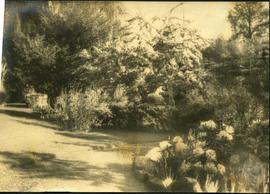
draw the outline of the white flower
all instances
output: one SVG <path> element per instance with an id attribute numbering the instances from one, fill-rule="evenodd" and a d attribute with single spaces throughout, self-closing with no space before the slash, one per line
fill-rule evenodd
<path id="1" fill-rule="evenodd" d="M 175 136 L 173 139 L 173 141 L 174 143 L 179 142 L 183 142 L 183 139 L 179 136 Z"/>
<path id="2" fill-rule="evenodd" d="M 229 134 L 227 137 L 227 138 L 229 141 L 233 140 L 233 136 Z"/>
<path id="3" fill-rule="evenodd" d="M 174 147 L 175 149 L 176 154 L 177 153 L 181 153 L 185 151 L 187 149 L 187 145 L 183 142 L 181 141 L 177 141 L 179 142 L 176 142 L 174 146 L 176 147 Z"/>
<path id="4" fill-rule="evenodd" d="M 230 141 L 233 139 L 232 132 L 231 134 L 229 133 L 225 130 L 221 130 L 217 135 L 217 139 L 221 140 L 222 139 L 226 139 Z"/>
<path id="5" fill-rule="evenodd" d="M 172 146 L 168 141 L 163 141 L 159 143 L 160 149 L 162 151 L 167 149 L 168 148 Z"/>
<path id="6" fill-rule="evenodd" d="M 221 164 L 218 164 L 217 167 L 218 170 L 221 175 L 225 174 L 226 170 L 225 166 Z"/>
<path id="7" fill-rule="evenodd" d="M 234 128 L 232 126 L 226 125 L 225 127 L 225 131 L 230 134 L 233 134 L 234 132 Z"/>
<path id="8" fill-rule="evenodd" d="M 216 160 L 216 154 L 215 150 L 209 149 L 206 151 L 206 156 L 208 160 Z"/>
<path id="9" fill-rule="evenodd" d="M 253 124 L 257 124 L 261 122 L 261 120 L 259 119 L 255 119 L 257 120 L 253 120 L 252 123 Z"/>
<path id="10" fill-rule="evenodd" d="M 196 156 L 202 156 L 200 155 L 204 154 L 204 150 L 200 147 L 195 147 L 197 148 L 193 149 L 193 154 Z"/>
<path id="11" fill-rule="evenodd" d="M 202 163 L 199 161 L 200 162 L 196 162 L 194 165 L 194 167 L 201 168 L 203 167 Z"/>
<path id="12" fill-rule="evenodd" d="M 162 182 L 163 186 L 166 188 L 167 188 L 172 184 L 173 180 L 171 177 L 166 177 Z"/>
<path id="13" fill-rule="evenodd" d="M 148 158 L 153 161 L 156 162 L 160 161 L 160 160 L 162 157 L 161 151 L 159 147 L 155 147 L 149 151 L 145 156 L 147 158 Z"/>
<path id="14" fill-rule="evenodd" d="M 216 129 L 217 125 L 216 124 L 213 120 L 208 120 L 210 121 L 204 121 L 200 123 L 200 127 L 202 128 L 209 129 Z"/>
<path id="15" fill-rule="evenodd" d="M 210 162 L 208 162 L 207 164 L 206 162 L 205 169 L 210 172 L 215 173 L 217 172 L 217 169 L 214 163 Z"/>

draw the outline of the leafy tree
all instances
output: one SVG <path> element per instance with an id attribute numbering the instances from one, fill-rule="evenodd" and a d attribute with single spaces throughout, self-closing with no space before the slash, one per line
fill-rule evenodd
<path id="1" fill-rule="evenodd" d="M 118 23 L 113 16 L 115 10 L 111 3 L 108 10 L 108 4 L 98 3 L 91 4 L 83 2 L 78 6 L 71 2 L 57 2 L 53 4 L 41 4 L 41 6 L 33 7 L 29 10 L 23 11 L 18 14 L 12 35 L 10 38 L 10 46 L 7 50 L 11 55 L 7 56 L 9 65 L 13 66 L 12 71 L 20 81 L 24 88 L 33 87 L 36 91 L 48 94 L 51 105 L 62 90 L 67 89 L 76 82 L 76 78 L 73 74 L 74 70 L 78 68 L 80 58 L 79 55 L 83 49 L 90 49 L 97 45 L 101 45 L 113 37 L 117 30 Z"/>
<path id="2" fill-rule="evenodd" d="M 262 2 L 237 2 L 229 13 L 228 18 L 233 30 L 233 37 L 238 38 L 238 37 L 242 37 L 245 39 L 252 39 L 258 37 L 260 37 L 267 32 L 269 25 L 269 13 Z"/>
<path id="3" fill-rule="evenodd" d="M 202 51 L 203 55 L 205 67 L 208 71 L 210 71 L 221 84 L 235 84 L 235 80 L 237 76 L 240 72 L 241 67 L 240 60 L 242 55 L 241 50 L 238 45 L 239 43 L 233 40 L 225 40 L 225 39 L 221 37 L 214 40 L 207 48 Z"/>
<path id="4" fill-rule="evenodd" d="M 162 18 L 158 21 L 156 17 L 153 22 L 148 22 L 139 17 L 128 19 L 124 29 L 123 34 L 105 47 L 99 48 L 95 48 L 94 52 L 85 50 L 83 54 L 85 57 L 84 65 L 79 68 L 77 73 L 80 75 L 80 83 L 86 86 L 92 85 L 104 88 L 110 92 L 111 96 L 115 96 L 115 92 L 121 88 L 123 96 L 127 101 L 124 106 L 112 105 L 114 123 L 116 126 L 121 123 L 125 127 L 145 128 L 161 130 L 173 128 L 176 128 L 174 121 L 188 113 L 190 117 L 194 116 L 201 108 L 193 97 L 201 96 L 203 84 L 202 82 L 203 70 L 200 71 L 201 53 L 204 43 L 203 39 L 187 27 L 183 27 L 177 19 L 166 19 Z M 162 22 L 165 25 L 159 25 L 155 22 Z M 185 102 L 188 105 L 184 106 Z M 188 111 L 191 106 L 192 108 Z"/>

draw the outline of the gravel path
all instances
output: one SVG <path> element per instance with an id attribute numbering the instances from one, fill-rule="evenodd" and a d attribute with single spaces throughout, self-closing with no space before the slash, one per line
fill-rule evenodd
<path id="1" fill-rule="evenodd" d="M 0 106 L 0 191 L 147 191 L 143 184 L 139 182 L 133 177 L 130 169 L 131 160 L 121 152 L 117 152 L 115 148 L 120 145 L 125 144 L 115 136 L 107 133 L 95 132 L 89 134 L 59 131 L 56 126 L 44 121 L 33 118 L 33 114 L 30 109 Z"/>

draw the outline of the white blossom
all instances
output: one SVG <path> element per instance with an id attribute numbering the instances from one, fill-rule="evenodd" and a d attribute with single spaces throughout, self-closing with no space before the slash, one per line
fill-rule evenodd
<path id="1" fill-rule="evenodd" d="M 216 154 L 215 150 L 209 149 L 207 150 L 206 151 L 206 158 L 209 160 L 216 160 Z"/>
<path id="2" fill-rule="evenodd" d="M 220 164 L 218 164 L 217 167 L 218 170 L 221 175 L 224 175 L 226 171 L 226 169 L 224 165 Z"/>
<path id="3" fill-rule="evenodd" d="M 145 156 L 147 158 L 148 158 L 153 161 L 156 162 L 160 161 L 162 157 L 161 150 L 159 147 L 155 147 L 149 151 Z"/>
<path id="4" fill-rule="evenodd" d="M 166 177 L 162 182 L 163 186 L 166 188 L 167 188 L 173 183 L 173 179 L 170 177 Z"/>
<path id="5" fill-rule="evenodd" d="M 233 134 L 234 132 L 234 128 L 232 126 L 226 125 L 225 127 L 225 131 L 230 134 Z"/>
<path id="6" fill-rule="evenodd" d="M 174 144 L 175 143 L 181 141 L 179 142 L 183 142 L 183 139 L 179 136 L 175 136 L 173 139 Z"/>
<path id="7" fill-rule="evenodd" d="M 193 149 L 193 154 L 196 156 L 202 156 L 200 155 L 204 154 L 204 150 L 200 147 L 195 147 L 197 148 Z"/>
<path id="8" fill-rule="evenodd" d="M 167 141 L 163 141 L 159 143 L 160 149 L 161 151 L 165 150 L 173 145 L 171 144 Z"/>
<path id="9" fill-rule="evenodd" d="M 208 120 L 210 121 L 204 121 L 200 123 L 200 127 L 202 128 L 209 129 L 216 129 L 217 127 L 216 123 L 212 120 Z"/>
<path id="10" fill-rule="evenodd" d="M 226 130 L 222 130 L 217 134 L 217 138 L 218 140 L 225 139 L 230 141 L 234 139 L 233 138 L 232 134 L 228 133 Z"/>

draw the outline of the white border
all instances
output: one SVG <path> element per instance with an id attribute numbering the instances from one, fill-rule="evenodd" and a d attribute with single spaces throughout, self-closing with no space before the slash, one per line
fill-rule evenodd
<path id="1" fill-rule="evenodd" d="M 2 58 L 3 42 L 3 37 L 4 21 L 4 14 L 5 2 L 6 1 L 2 0 L 0 2 L 0 89 L 2 85 L 2 77 L 1 79 L 2 71 Z"/>

